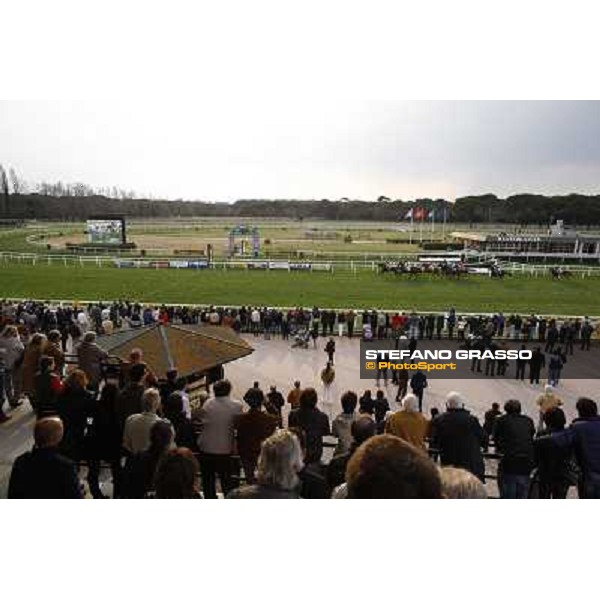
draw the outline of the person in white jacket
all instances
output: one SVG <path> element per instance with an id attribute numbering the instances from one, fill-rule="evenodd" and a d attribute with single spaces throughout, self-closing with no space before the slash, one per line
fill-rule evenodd
<path id="1" fill-rule="evenodd" d="M 223 495 L 227 495 L 234 487 L 232 481 L 233 469 L 232 456 L 235 450 L 235 420 L 243 411 L 242 403 L 230 397 L 232 387 L 229 381 L 224 379 L 216 382 L 213 386 L 213 397 L 206 400 L 199 412 L 200 433 L 197 442 L 200 453 L 200 466 L 202 474 L 202 482 L 204 498 L 209 499 L 217 498 L 216 483 L 217 476 L 220 481 Z"/>

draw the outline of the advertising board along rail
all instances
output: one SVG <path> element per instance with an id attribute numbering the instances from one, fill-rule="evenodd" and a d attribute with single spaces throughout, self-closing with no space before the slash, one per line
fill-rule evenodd
<path id="1" fill-rule="evenodd" d="M 162 256 L 150 256 L 125 258 L 121 256 L 100 255 L 49 254 L 2 251 L 0 255 L 0 262 L 13 262 L 36 265 L 48 264 L 69 265 L 129 268 L 155 268 L 228 269 L 278 270 L 297 271 L 311 271 L 332 272 L 336 270 L 365 271 L 377 271 L 379 262 L 374 260 L 334 260 L 326 261 L 310 260 L 304 261 L 261 259 L 251 259 L 209 260 L 204 257 L 181 259 Z M 504 270 L 514 274 L 537 277 L 549 275 L 552 269 L 566 266 L 559 264 L 537 264 L 513 263 L 502 264 Z M 572 275 L 582 278 L 600 276 L 600 267 L 591 265 L 567 265 Z"/>

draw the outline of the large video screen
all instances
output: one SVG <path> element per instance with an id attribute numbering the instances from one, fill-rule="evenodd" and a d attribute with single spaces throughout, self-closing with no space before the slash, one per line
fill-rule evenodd
<path id="1" fill-rule="evenodd" d="M 88 243 L 95 244 L 119 245 L 125 242 L 123 234 L 124 232 L 124 224 L 123 219 L 87 219 L 87 229 Z"/>

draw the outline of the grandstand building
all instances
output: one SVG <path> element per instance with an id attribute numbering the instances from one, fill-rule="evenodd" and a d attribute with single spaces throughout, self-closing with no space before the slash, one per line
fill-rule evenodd
<path id="1" fill-rule="evenodd" d="M 503 232 L 492 234 L 482 234 L 462 232 L 455 232 L 451 234 L 454 239 L 462 243 L 465 250 L 472 250 L 498 258 L 527 262 L 600 262 L 600 236 L 582 234 L 572 230 L 565 229 L 563 224 L 560 220 L 556 225 L 552 226 L 547 234 L 510 234 Z"/>

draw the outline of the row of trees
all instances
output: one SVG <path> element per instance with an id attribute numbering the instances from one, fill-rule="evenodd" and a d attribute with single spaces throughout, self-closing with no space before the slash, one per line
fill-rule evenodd
<path id="1" fill-rule="evenodd" d="M 18 175 L 15 169 L 11 167 L 7 170 L 0 163 L 0 186 L 4 194 L 14 194 L 21 195 L 36 194 L 41 196 L 64 197 L 87 197 L 96 195 L 120 199 L 131 199 L 135 198 L 136 194 L 133 190 L 126 190 L 113 186 L 99 187 L 95 188 L 87 184 L 80 182 L 71 183 L 55 182 L 48 182 L 44 181 L 34 184 L 29 183 L 25 179 Z"/>
<path id="2" fill-rule="evenodd" d="M 348 199 L 328 200 L 243 199 L 232 203 L 175 200 L 171 201 L 148 198 L 136 198 L 136 193 L 112 187 L 98 190 L 84 184 L 42 183 L 36 186 L 34 192 L 28 192 L 28 187 L 11 168 L 6 171 L 0 164 L 0 218 L 9 219 L 85 220 L 89 215 L 117 214 L 132 218 L 245 217 L 253 218 L 270 217 L 297 219 L 351 220 L 370 221 L 407 221 L 409 209 L 424 208 L 419 212 L 428 221 L 451 221 L 465 223 L 492 223 L 547 224 L 561 218 L 570 225 L 600 225 L 600 197 L 577 194 L 562 196 L 549 196 L 530 194 L 518 194 L 502 199 L 492 194 L 462 197 L 450 202 L 444 199 L 423 198 L 412 201 L 395 200 L 382 195 L 375 202 Z"/>

